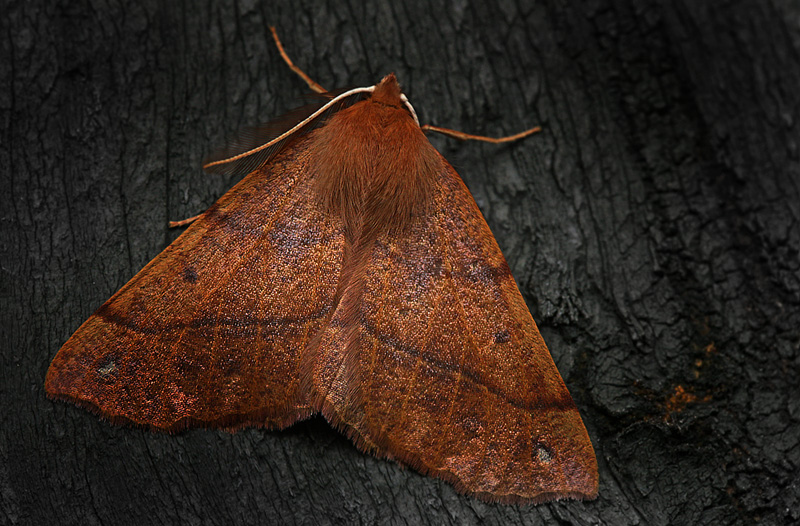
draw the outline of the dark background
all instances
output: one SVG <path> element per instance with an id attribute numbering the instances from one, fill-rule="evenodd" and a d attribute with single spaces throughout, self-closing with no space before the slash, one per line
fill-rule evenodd
<path id="1" fill-rule="evenodd" d="M 0 2 L 0 222 L 2 342 L 0 372 L 0 523 L 7 524 L 480 524 L 786 524 L 800 520 L 800 110 L 800 6 L 788 0 L 751 0 L 720 2 L 625 0 L 510 2 L 300 2 L 285 8 L 268 4 L 152 1 Z M 196 215 L 235 182 L 200 172 L 201 158 L 239 127 L 268 120 L 299 103 L 307 88 L 280 60 L 266 27 L 275 24 L 295 62 L 327 88 L 372 84 L 394 70 L 424 122 L 476 133 L 504 136 L 539 123 L 543 133 L 505 147 L 430 138 L 462 175 L 487 218 L 588 427 L 600 465 L 600 496 L 592 502 L 565 501 L 537 506 L 490 505 L 459 494 L 446 484 L 361 453 L 319 418 L 282 432 L 193 430 L 172 437 L 109 424 L 79 408 L 45 399 L 44 373 L 62 343 L 94 310 L 179 234 L 166 221 Z"/>

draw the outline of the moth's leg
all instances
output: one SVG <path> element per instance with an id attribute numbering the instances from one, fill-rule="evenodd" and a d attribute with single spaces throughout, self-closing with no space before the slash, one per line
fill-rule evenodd
<path id="1" fill-rule="evenodd" d="M 513 135 L 499 138 L 495 138 L 484 136 L 470 134 L 456 130 L 429 125 L 420 126 L 423 131 L 431 131 L 443 134 L 461 140 L 474 140 L 492 143 L 496 144 L 500 143 L 516 141 L 534 133 L 541 131 L 541 127 L 538 126 Z"/>
<path id="2" fill-rule="evenodd" d="M 328 91 L 319 84 L 310 78 L 309 76 L 293 63 L 286 53 L 277 34 L 275 27 L 271 26 L 269 28 L 275 41 L 276 45 L 281 56 L 290 68 L 303 79 L 314 92 L 322 94 Z"/>

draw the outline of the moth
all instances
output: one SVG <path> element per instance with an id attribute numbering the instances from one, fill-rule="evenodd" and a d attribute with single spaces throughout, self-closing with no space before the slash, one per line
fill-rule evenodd
<path id="1" fill-rule="evenodd" d="M 95 312 L 60 349 L 47 372 L 46 393 L 91 409 L 109 420 L 169 432 L 195 426 L 237 429 L 248 425 L 280 429 L 319 413 L 364 451 L 393 460 L 453 484 L 457 490 L 493 502 L 539 502 L 561 498 L 595 498 L 598 485 L 597 461 L 583 422 L 516 285 L 509 268 L 473 197 L 451 165 L 431 145 L 392 73 L 374 86 L 328 95 L 320 108 L 292 114 L 292 122 L 249 131 L 205 165 L 208 170 L 246 170 L 249 174 L 204 213 L 188 222 L 188 229 Z M 281 55 L 291 64 L 273 30 Z"/>

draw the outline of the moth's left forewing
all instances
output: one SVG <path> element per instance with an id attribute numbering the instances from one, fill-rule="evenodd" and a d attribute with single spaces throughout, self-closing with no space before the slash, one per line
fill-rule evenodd
<path id="1" fill-rule="evenodd" d="M 564 497 L 593 498 L 597 490 L 597 466 L 592 446 L 575 405 L 558 372 L 495 241 L 472 196 L 451 166 L 443 160 L 443 167 L 432 186 L 426 212 L 401 233 L 387 232 L 377 241 L 366 275 L 361 321 L 361 385 L 348 394 L 348 423 L 352 437 L 364 448 L 374 448 L 422 471 L 452 482 L 459 490 L 491 500 L 535 502 Z M 352 407 L 361 407 L 364 413 L 353 415 Z"/>
<path id="2" fill-rule="evenodd" d="M 312 414 L 307 394 L 299 388 L 298 361 L 309 338 L 326 324 L 341 267 L 343 237 L 339 221 L 319 211 L 307 172 L 307 140 L 300 140 L 294 148 L 280 153 L 273 161 L 243 179 L 91 316 L 60 349 L 49 369 L 44 387 L 51 397 L 71 401 L 95 411 L 112 421 L 130 423 L 164 431 L 177 431 L 189 426 L 238 428 L 248 425 L 282 428 Z"/>

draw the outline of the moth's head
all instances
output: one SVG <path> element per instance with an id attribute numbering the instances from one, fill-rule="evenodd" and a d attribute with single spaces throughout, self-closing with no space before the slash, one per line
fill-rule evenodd
<path id="1" fill-rule="evenodd" d="M 375 102 L 397 107 L 403 107 L 405 103 L 404 98 L 400 86 L 394 73 L 390 73 L 383 78 L 374 88 L 372 93 L 371 100 Z"/>
<path id="2" fill-rule="evenodd" d="M 370 100 L 372 102 L 398 108 L 405 107 L 419 127 L 419 121 L 415 111 L 405 94 L 402 93 L 400 86 L 394 73 L 390 73 L 383 78 L 379 83 L 370 88 L 372 94 Z"/>

